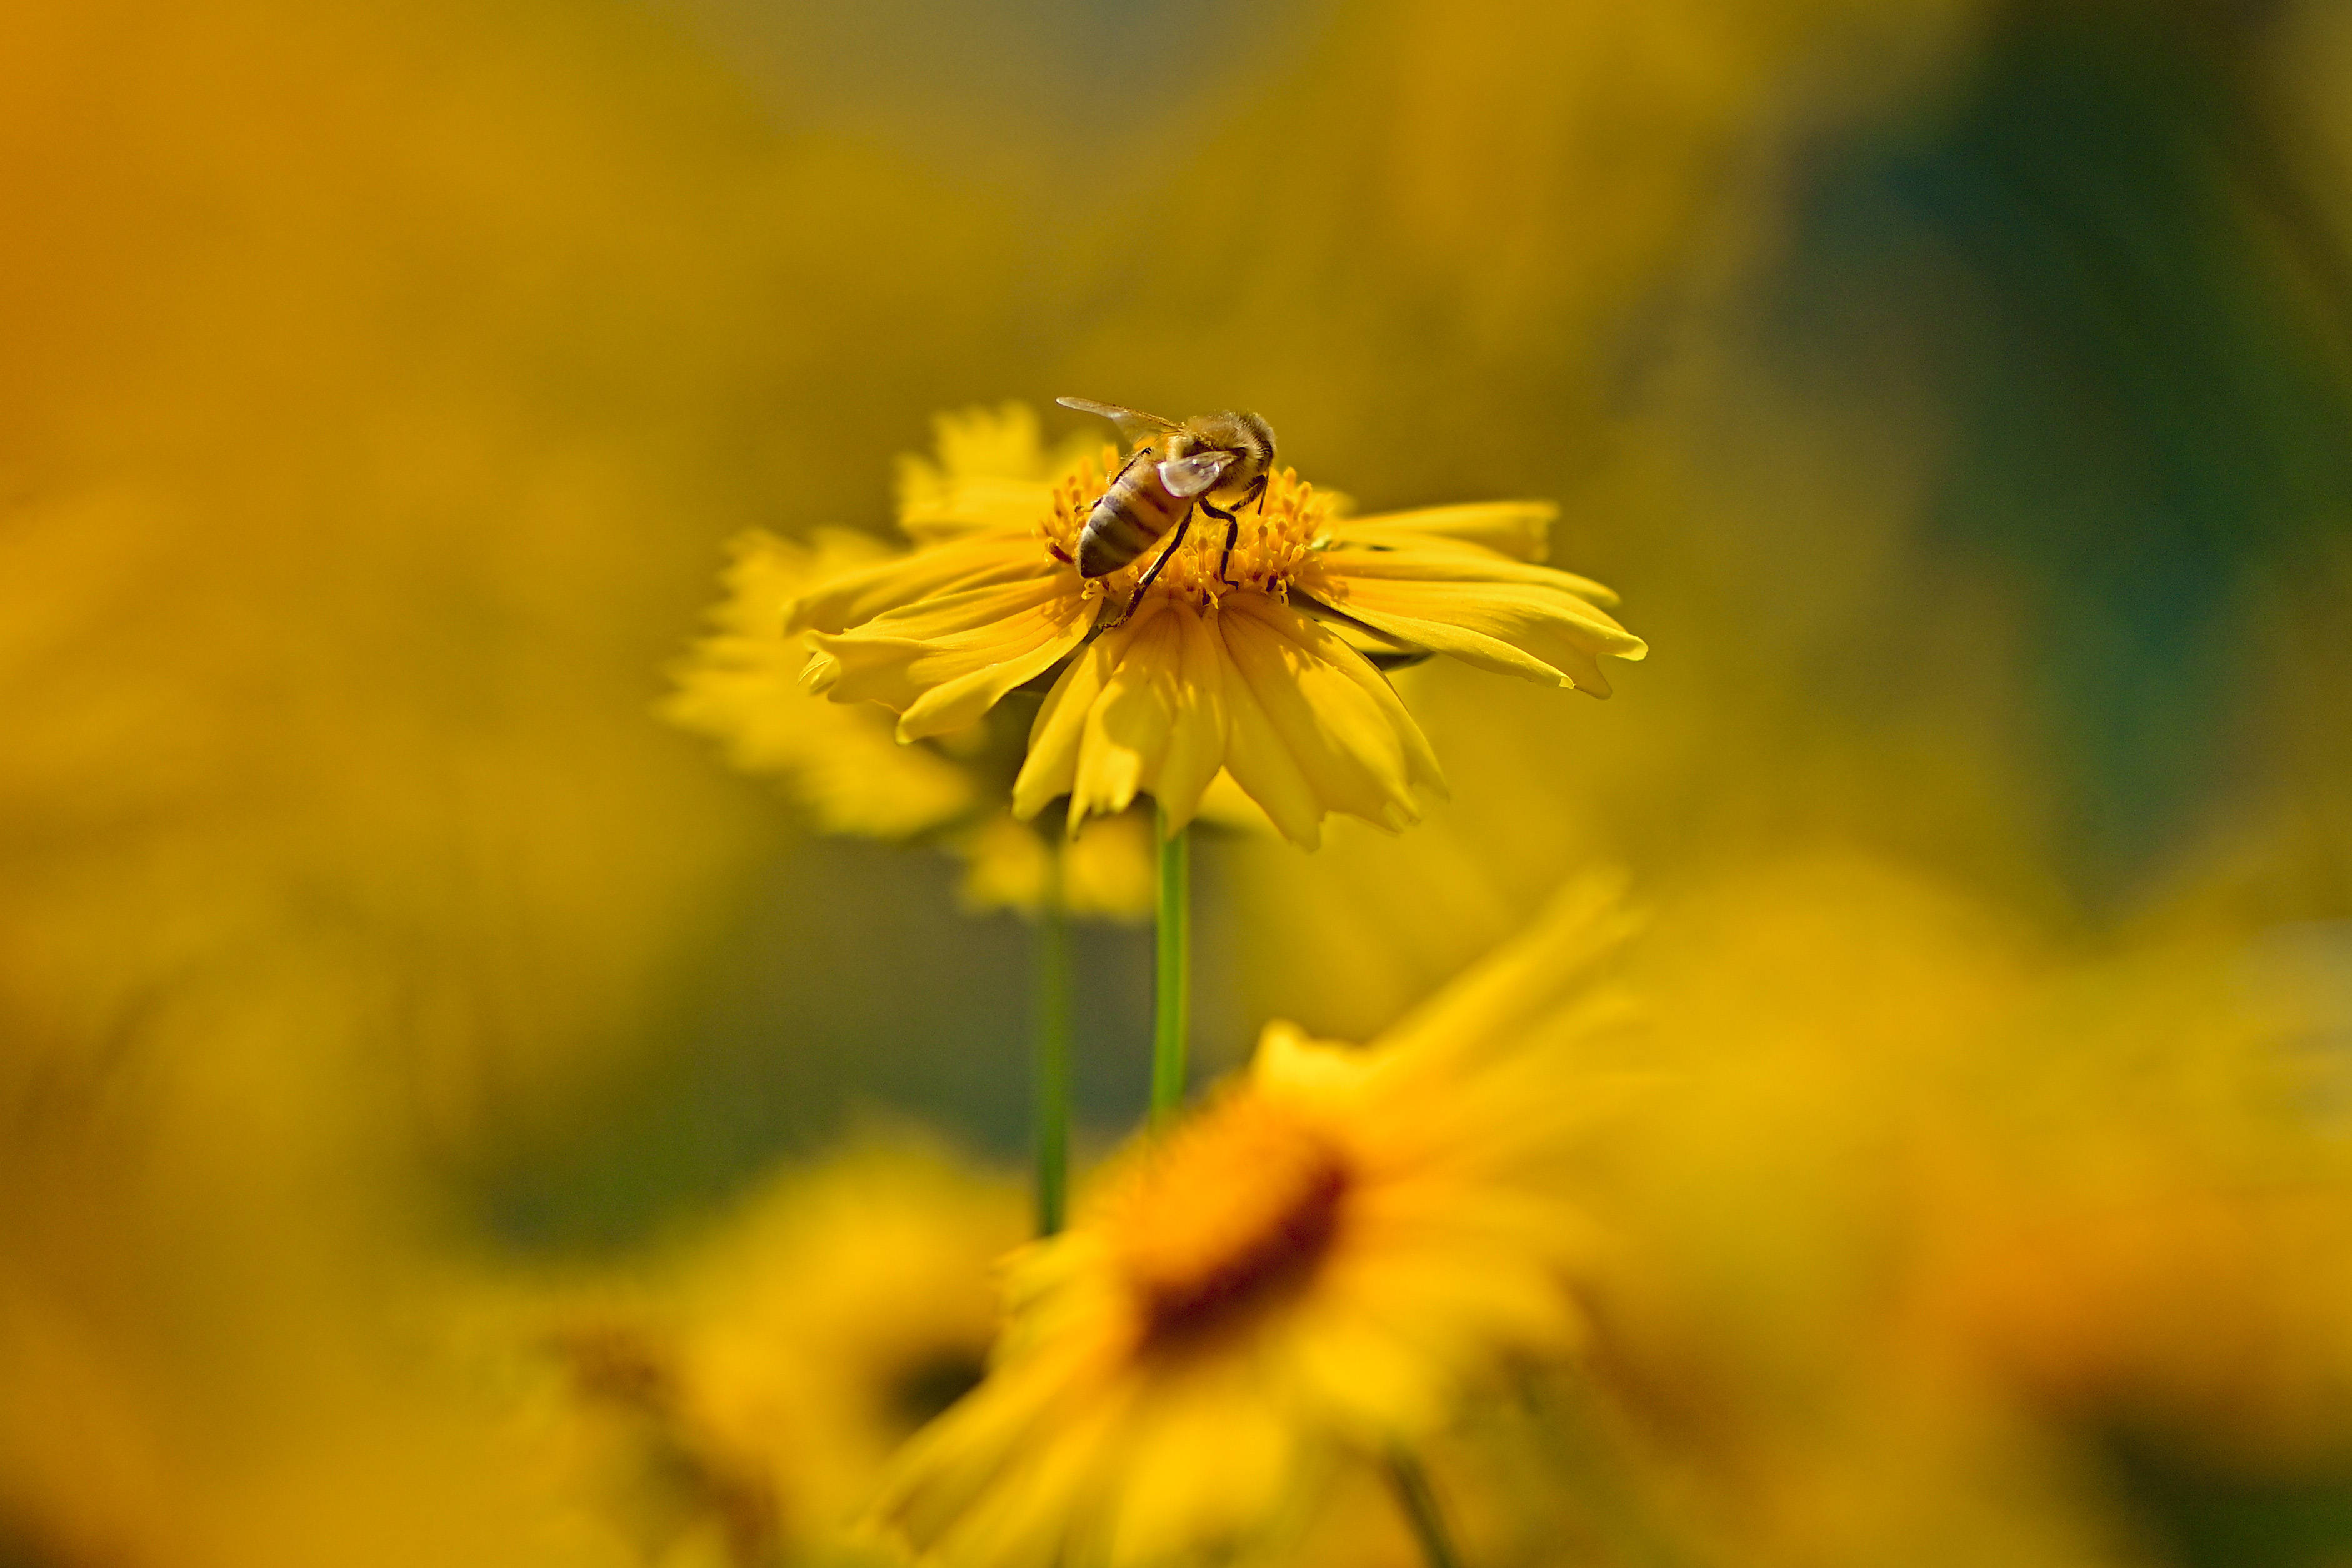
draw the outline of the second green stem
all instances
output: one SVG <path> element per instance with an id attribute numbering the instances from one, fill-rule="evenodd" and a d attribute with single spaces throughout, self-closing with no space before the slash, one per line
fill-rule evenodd
<path id="1" fill-rule="evenodd" d="M 1036 930 L 1035 1057 L 1034 1065 L 1035 1103 L 1036 1229 L 1042 1237 L 1060 1231 L 1065 1219 L 1071 1106 L 1072 975 L 1068 918 L 1056 899 L 1044 909 Z"/>
<path id="2" fill-rule="evenodd" d="M 1170 835 L 1164 809 L 1154 807 L 1158 843 L 1158 892 L 1155 977 L 1155 1019 L 1151 1089 L 1151 1122 L 1155 1127 L 1167 1124 L 1181 1107 L 1187 1084 L 1188 1007 L 1190 966 L 1189 827 Z"/>
<path id="3" fill-rule="evenodd" d="M 1429 1568 L 1461 1568 L 1461 1563 L 1428 1477 L 1416 1458 L 1400 1449 L 1390 1457 L 1390 1480 Z"/>

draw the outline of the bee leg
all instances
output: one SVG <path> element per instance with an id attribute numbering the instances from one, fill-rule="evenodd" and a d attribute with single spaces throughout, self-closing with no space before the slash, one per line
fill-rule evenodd
<path id="1" fill-rule="evenodd" d="M 1253 483 L 1249 494 L 1245 496 L 1242 504 L 1246 506 L 1252 498 L 1255 499 L 1258 516 L 1263 516 L 1265 498 L 1269 486 L 1269 476 L 1262 473 Z"/>
<path id="2" fill-rule="evenodd" d="M 1145 593 L 1161 571 L 1173 551 L 1184 538 L 1192 517 L 1192 510 L 1189 507 L 1171 535 L 1167 545 L 1139 582 L 1118 624 L 1131 617 Z"/>
<path id="3" fill-rule="evenodd" d="M 1230 584 L 1231 580 L 1227 574 L 1231 555 L 1237 542 L 1238 533 L 1238 517 L 1236 513 L 1227 511 L 1204 499 L 1200 504 L 1201 509 L 1212 517 L 1226 522 L 1227 527 L 1225 539 L 1220 558 L 1217 576 L 1221 583 Z"/>

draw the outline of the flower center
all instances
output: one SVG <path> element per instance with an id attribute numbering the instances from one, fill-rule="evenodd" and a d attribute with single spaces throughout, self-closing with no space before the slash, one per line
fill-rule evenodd
<path id="1" fill-rule="evenodd" d="M 1217 499 L 1213 504 L 1236 515 L 1231 525 L 1195 504 L 1186 533 L 1154 583 L 1152 594 L 1179 596 L 1202 608 L 1237 590 L 1255 591 L 1284 600 L 1297 571 L 1315 556 L 1329 522 L 1334 498 L 1284 468 L 1270 476 L 1264 497 L 1236 509 Z M 1061 562 L 1076 562 L 1078 538 L 1094 507 L 1124 461 L 1115 448 L 1106 448 L 1100 457 L 1087 460 L 1055 486 L 1052 511 L 1037 528 L 1045 548 Z M 1123 604 L 1169 542 L 1164 534 L 1123 568 L 1097 580 L 1104 592 Z M 1229 561 L 1224 556 L 1229 530 L 1235 539 Z"/>
<path id="2" fill-rule="evenodd" d="M 1161 1342 L 1195 1336 L 1308 1278 L 1334 1238 L 1349 1176 L 1338 1150 L 1289 1111 L 1244 1094 L 1213 1107 L 1166 1140 L 1113 1218 L 1117 1261 L 1140 1311 L 1148 1337 Z"/>

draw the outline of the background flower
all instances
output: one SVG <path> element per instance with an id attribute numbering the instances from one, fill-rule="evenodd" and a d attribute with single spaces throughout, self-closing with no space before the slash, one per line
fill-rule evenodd
<path id="1" fill-rule="evenodd" d="M 868 1134 L 818 1166 L 778 1171 L 727 1214 L 688 1236 L 624 1260 L 535 1277 L 470 1279 L 458 1293 L 452 1340 L 507 1403 L 509 1450 L 542 1479 L 547 1507 L 569 1511 L 598 1548 L 651 1564 L 705 1562 L 751 1568 L 778 1561 L 854 1560 L 861 1553 L 849 1530 L 900 1442 L 977 1381 L 996 1319 L 992 1266 L 1024 1233 L 1027 1202 L 1018 1186 L 903 1131 Z"/>

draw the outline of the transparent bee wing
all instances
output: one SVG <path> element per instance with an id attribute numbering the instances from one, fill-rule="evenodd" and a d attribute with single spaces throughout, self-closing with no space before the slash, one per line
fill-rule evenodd
<path id="1" fill-rule="evenodd" d="M 1156 415 L 1121 406 L 1076 398 L 1065 397 L 1055 400 L 1059 405 L 1079 412 L 1096 414 L 1116 423 L 1123 438 L 1131 444 L 1138 444 L 1154 435 L 1174 432 L 1181 428 L 1176 423 Z"/>
<path id="2" fill-rule="evenodd" d="M 1179 499 L 1188 499 L 1205 494 L 1216 485 L 1226 470 L 1237 458 L 1236 453 L 1215 451 L 1161 462 L 1157 466 L 1161 484 L 1171 496 Z"/>

